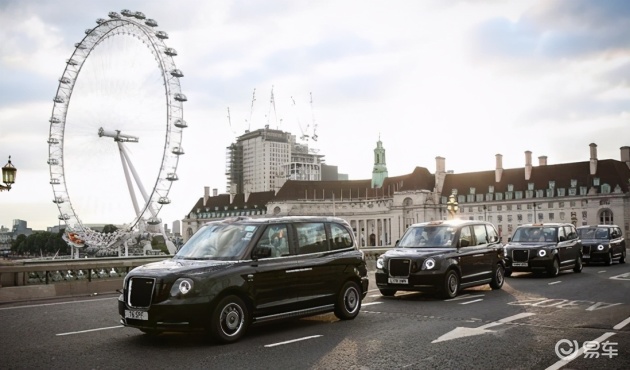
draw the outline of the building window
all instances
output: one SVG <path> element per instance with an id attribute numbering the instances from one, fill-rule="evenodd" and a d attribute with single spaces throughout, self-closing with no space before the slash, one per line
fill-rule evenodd
<path id="1" fill-rule="evenodd" d="M 553 221 L 554 219 L 554 213 L 550 212 L 548 216 L 549 217 L 549 221 Z"/>
<path id="2" fill-rule="evenodd" d="M 493 195 L 495 194 L 491 193 L 487 193 L 489 194 L 486 194 L 486 201 L 492 201 L 493 199 Z"/>
<path id="3" fill-rule="evenodd" d="M 515 205 L 517 206 L 517 210 L 522 210 L 522 205 L 520 204 Z"/>
<path id="4" fill-rule="evenodd" d="M 546 208 L 551 209 L 554 207 L 554 202 L 549 202 L 548 205 L 549 206 Z"/>
<path id="5" fill-rule="evenodd" d="M 565 220 L 565 212 L 560 212 L 559 215 L 560 220 Z"/>
<path id="6" fill-rule="evenodd" d="M 570 183 L 571 183 L 571 188 L 573 188 L 577 187 L 577 181 L 576 179 L 572 179 Z"/>
<path id="7" fill-rule="evenodd" d="M 538 221 L 541 222 L 543 221 L 544 217 L 542 212 L 541 212 L 539 213 L 538 214 Z"/>
<path id="8" fill-rule="evenodd" d="M 585 186 L 581 186 L 580 189 L 580 195 L 584 196 L 585 195 L 587 194 L 587 187 Z"/>
<path id="9" fill-rule="evenodd" d="M 522 214 L 517 214 L 517 220 L 520 224 L 523 220 L 523 218 Z"/>
<path id="10" fill-rule="evenodd" d="M 611 186 L 608 184 L 602 184 L 601 187 L 601 193 L 604 194 L 610 194 L 611 192 Z"/>
<path id="11" fill-rule="evenodd" d="M 558 196 L 565 196 L 565 189 L 563 188 L 558 188 L 557 191 L 558 192 Z"/>
<path id="12" fill-rule="evenodd" d="M 490 185 L 488 189 L 489 194 L 490 193 L 494 193 L 494 186 Z"/>
<path id="13" fill-rule="evenodd" d="M 574 201 L 570 201 L 570 207 L 572 208 L 576 206 L 576 202 Z"/>
<path id="14" fill-rule="evenodd" d="M 554 196 L 554 189 L 546 189 L 546 196 L 550 198 Z"/>
<path id="15" fill-rule="evenodd" d="M 521 191 L 516 191 L 515 194 L 515 199 L 522 199 L 523 197 L 523 192 Z"/>
<path id="16" fill-rule="evenodd" d="M 549 181 L 549 189 L 555 189 L 555 181 Z"/>
<path id="17" fill-rule="evenodd" d="M 575 196 L 576 194 L 576 188 L 572 187 L 573 188 L 569 188 L 569 196 Z"/>
<path id="18" fill-rule="evenodd" d="M 497 205 L 497 211 L 502 211 L 502 205 Z"/>
<path id="19" fill-rule="evenodd" d="M 503 200 L 503 193 L 496 193 L 495 196 L 497 201 L 499 201 Z"/>
<path id="20" fill-rule="evenodd" d="M 514 191 L 513 186 L 513 184 L 508 184 L 507 188 L 508 190 L 508 192 L 510 192 Z"/>
<path id="21" fill-rule="evenodd" d="M 532 223 L 533 221 L 533 216 L 530 212 L 530 214 L 527 214 L 527 221 L 528 223 Z"/>
<path id="22" fill-rule="evenodd" d="M 479 202 L 483 202 L 484 198 L 484 195 L 482 194 L 476 194 L 476 201 Z"/>
<path id="23" fill-rule="evenodd" d="M 612 212 L 608 209 L 604 209 L 606 210 L 602 210 L 599 216 L 599 223 L 602 224 L 613 224 L 613 216 Z"/>
<path id="24" fill-rule="evenodd" d="M 536 196 L 537 198 L 541 198 L 544 197 L 544 190 L 540 189 L 541 190 L 536 190 Z"/>
<path id="25" fill-rule="evenodd" d="M 593 179 L 593 185 L 595 186 L 599 186 L 600 184 L 600 178 L 596 177 L 594 178 Z"/>
<path id="26" fill-rule="evenodd" d="M 507 214 L 507 221 L 511 223 L 513 221 L 513 217 L 510 213 L 508 216 Z"/>
<path id="27" fill-rule="evenodd" d="M 529 199 L 529 198 L 533 198 L 533 190 L 526 190 L 525 195 L 525 197 Z"/>
<path id="28" fill-rule="evenodd" d="M 474 195 L 476 190 L 474 187 L 471 187 L 470 190 L 470 194 Z"/>
<path id="29" fill-rule="evenodd" d="M 511 204 L 507 204 L 509 205 L 506 205 L 506 209 L 509 211 L 513 210 L 512 209 L 512 205 Z"/>
<path id="30" fill-rule="evenodd" d="M 493 221 L 493 217 L 494 216 L 490 215 L 488 216 L 487 217 L 487 221 L 492 223 Z"/>
<path id="31" fill-rule="evenodd" d="M 497 220 L 498 222 L 502 222 L 503 220 L 503 219 L 502 215 L 497 215 Z"/>
<path id="32" fill-rule="evenodd" d="M 459 195 L 457 196 L 458 200 L 458 203 L 465 203 L 466 199 L 467 198 L 463 195 Z"/>
<path id="33" fill-rule="evenodd" d="M 467 202 L 474 202 L 474 194 L 470 194 L 468 195 L 467 196 Z"/>
<path id="34" fill-rule="evenodd" d="M 559 208 L 564 208 L 564 202 L 559 202 Z"/>
<path id="35" fill-rule="evenodd" d="M 510 200 L 513 199 L 513 192 L 506 192 L 505 194 L 505 198 L 506 200 Z"/>
<path id="36" fill-rule="evenodd" d="M 534 190 L 534 183 L 528 183 L 528 190 Z"/>

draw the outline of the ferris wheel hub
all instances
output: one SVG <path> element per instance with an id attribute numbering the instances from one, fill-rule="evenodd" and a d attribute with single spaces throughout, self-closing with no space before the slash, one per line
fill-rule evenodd
<path id="1" fill-rule="evenodd" d="M 101 127 L 98 131 L 98 136 L 101 137 L 110 137 L 114 139 L 114 141 L 121 142 L 139 142 L 139 138 L 135 136 L 123 134 L 118 130 L 111 131 L 105 130 Z"/>

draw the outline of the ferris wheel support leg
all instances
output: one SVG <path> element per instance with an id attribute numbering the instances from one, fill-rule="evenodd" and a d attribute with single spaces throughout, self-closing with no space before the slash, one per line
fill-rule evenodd
<path id="1" fill-rule="evenodd" d="M 122 142 L 118 142 L 118 145 L 122 164 L 126 180 L 130 195 L 132 199 L 133 205 L 137 216 L 139 216 L 140 212 L 137 200 L 135 196 L 135 192 L 134 192 L 129 173 L 129 170 L 127 165 L 128 159 L 127 154 Z"/>
<path id="2" fill-rule="evenodd" d="M 132 173 L 137 186 L 141 193 L 144 199 L 145 203 L 149 201 L 149 197 L 135 168 L 129 158 L 126 147 L 119 141 L 119 148 L 121 148 L 121 152 L 124 156 L 127 164 Z M 150 211 L 153 213 L 156 211 L 152 210 Z M 151 214 L 154 216 L 156 214 Z"/>

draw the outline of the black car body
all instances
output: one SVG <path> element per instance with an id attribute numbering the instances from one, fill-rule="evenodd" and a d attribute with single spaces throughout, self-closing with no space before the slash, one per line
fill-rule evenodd
<path id="1" fill-rule="evenodd" d="M 124 280 L 123 293 L 119 296 L 118 309 L 123 325 L 137 328 L 146 333 L 155 334 L 165 331 L 205 330 L 222 343 L 237 341 L 252 323 L 331 312 L 341 319 L 352 319 L 358 315 L 362 299 L 367 295 L 368 283 L 365 257 L 358 248 L 349 224 L 342 219 L 331 217 L 292 217 L 255 219 L 239 218 L 207 223 L 170 259 L 138 267 L 129 272 Z"/>
<path id="2" fill-rule="evenodd" d="M 581 272 L 583 266 L 582 257 L 582 245 L 577 233 L 575 226 L 569 223 L 545 223 L 541 224 L 531 224 L 518 226 L 505 246 L 506 276 L 510 276 L 513 271 L 539 273 L 546 272 L 551 276 L 556 276 L 563 270 L 572 269 L 576 272 Z"/>
<path id="3" fill-rule="evenodd" d="M 382 295 L 391 296 L 398 291 L 422 291 L 439 293 L 446 298 L 454 298 L 462 288 L 486 284 L 490 284 L 493 289 L 501 289 L 504 279 L 503 249 L 495 228 L 491 223 L 482 221 L 470 221 L 453 220 L 449 221 L 435 221 L 416 224 L 409 227 L 395 248 L 381 255 L 377 261 L 376 283 Z"/>
<path id="4" fill-rule="evenodd" d="M 592 226 L 582 226 L 577 228 L 577 232 L 582 244 L 583 261 L 587 263 L 594 262 L 603 262 L 607 265 L 611 265 L 613 260 L 617 260 L 621 263 L 625 263 L 626 255 L 626 244 L 620 227 L 616 225 L 596 225 Z"/>

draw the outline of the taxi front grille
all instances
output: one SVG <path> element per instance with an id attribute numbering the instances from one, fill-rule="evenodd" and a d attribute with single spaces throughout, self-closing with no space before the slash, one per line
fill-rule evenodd
<path id="1" fill-rule="evenodd" d="M 408 277 L 410 272 L 410 268 L 411 264 L 410 259 L 393 258 L 389 260 L 389 275 L 393 277 Z"/>
<path id="2" fill-rule="evenodd" d="M 513 250 L 512 253 L 512 257 L 513 261 L 520 262 L 527 262 L 529 258 L 529 250 Z"/>
<path id="3" fill-rule="evenodd" d="M 153 293 L 155 285 L 155 278 L 144 278 L 136 277 L 130 279 L 128 285 L 127 289 L 128 295 L 128 302 L 129 306 L 137 308 L 146 308 L 150 306 L 152 301 Z"/>
<path id="4" fill-rule="evenodd" d="M 591 246 L 583 246 L 582 253 L 583 251 L 583 255 L 590 255 L 591 250 Z"/>

